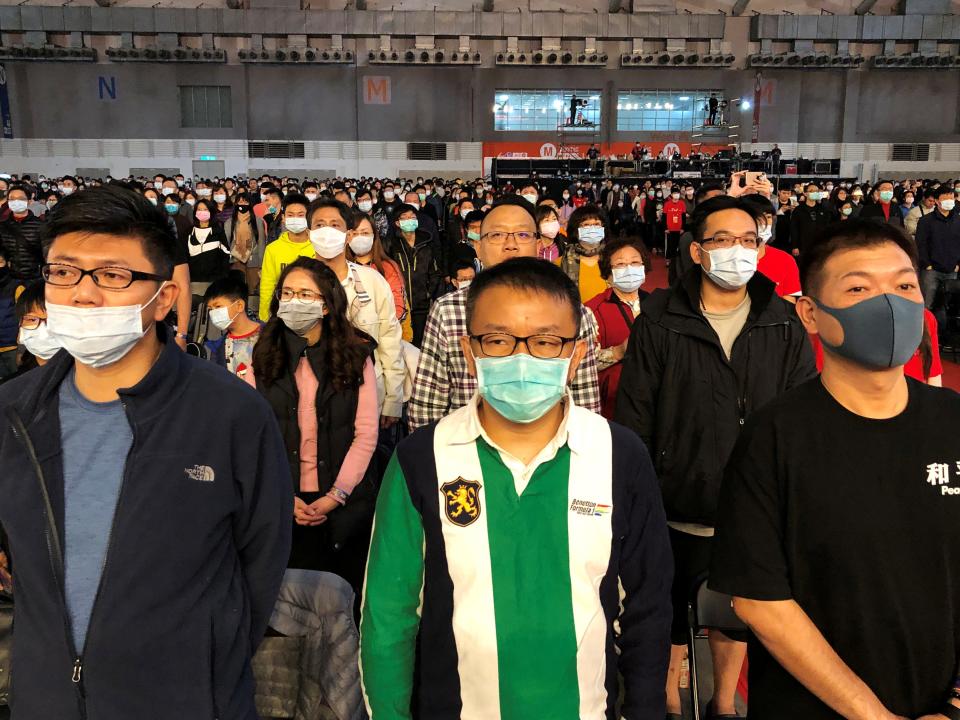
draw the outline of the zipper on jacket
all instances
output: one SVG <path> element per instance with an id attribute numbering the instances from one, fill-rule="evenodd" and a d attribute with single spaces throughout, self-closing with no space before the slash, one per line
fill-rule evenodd
<path id="1" fill-rule="evenodd" d="M 82 682 L 82 658 L 77 654 L 72 631 L 72 622 L 66 605 L 65 578 L 62 571 L 64 564 L 62 551 L 56 553 L 50 531 L 51 524 L 55 526 L 55 520 L 44 507 L 44 534 L 54 579 L 61 597 L 62 618 L 67 649 L 74 657 L 71 681 L 75 689 L 80 716 L 85 720 L 87 716 L 85 701 L 85 694 Z M 35 449 L 19 416 L 11 408 L 12 432 L 14 437 L 20 440 L 26 448 L 33 469 L 46 494 L 46 485 Z M 18 431 L 18 427 L 23 427 L 23 433 Z"/>

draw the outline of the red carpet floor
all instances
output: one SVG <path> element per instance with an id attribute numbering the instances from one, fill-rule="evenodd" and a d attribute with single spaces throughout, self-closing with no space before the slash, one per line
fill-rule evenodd
<path id="1" fill-rule="evenodd" d="M 648 291 L 659 288 L 667 287 L 668 283 L 667 278 L 667 270 L 664 260 L 658 256 L 653 257 L 653 266 L 644 285 L 644 289 Z M 944 386 L 960 392 L 960 364 L 950 361 L 946 358 L 942 358 L 943 368 L 944 366 L 943 382 Z"/>

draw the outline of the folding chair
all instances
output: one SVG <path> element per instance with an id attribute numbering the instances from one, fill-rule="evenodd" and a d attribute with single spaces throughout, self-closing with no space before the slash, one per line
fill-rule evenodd
<path id="1" fill-rule="evenodd" d="M 205 343 L 207 338 L 208 326 L 208 309 L 206 304 L 201 297 L 198 303 L 198 296 L 193 297 L 194 308 L 191 314 L 191 322 L 192 326 L 188 332 L 187 353 L 203 359 L 207 359 L 208 353 Z"/>
<path id="2" fill-rule="evenodd" d="M 708 578 L 704 576 L 695 586 L 688 607 L 689 649 L 689 669 L 691 698 L 694 716 L 694 720 L 701 720 L 696 642 L 707 637 L 706 630 L 713 630 L 724 632 L 743 632 L 747 630 L 746 626 L 736 615 L 732 607 L 732 597 L 709 589 L 707 585 Z"/>

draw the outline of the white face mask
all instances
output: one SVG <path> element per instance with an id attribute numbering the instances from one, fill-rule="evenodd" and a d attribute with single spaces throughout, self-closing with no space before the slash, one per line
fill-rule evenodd
<path id="1" fill-rule="evenodd" d="M 228 197 L 224 194 L 218 194 L 213 196 L 214 201 L 217 203 L 225 203 L 227 198 Z"/>
<path id="2" fill-rule="evenodd" d="M 14 213 L 22 213 L 26 211 L 28 207 L 28 202 L 25 200 L 10 200 L 8 203 L 10 210 Z"/>
<path id="3" fill-rule="evenodd" d="M 394 200 L 395 196 L 395 192 L 391 190 L 388 190 L 384 191 L 384 197 L 385 201 L 390 202 Z"/>
<path id="4" fill-rule="evenodd" d="M 623 292 L 631 293 L 637 290 L 645 281 L 645 267 L 642 265 L 634 266 L 629 266 L 612 268 L 612 285 Z"/>
<path id="5" fill-rule="evenodd" d="M 362 200 L 357 203 L 358 208 L 361 212 L 368 213 L 372 210 L 372 201 L 368 200 Z"/>
<path id="6" fill-rule="evenodd" d="M 305 217 L 288 217 L 283 220 L 287 231 L 293 234 L 300 234 L 307 230 L 307 222 Z"/>
<path id="7" fill-rule="evenodd" d="M 192 207 L 196 204 L 197 200 L 193 198 L 187 198 L 186 201 L 187 205 Z"/>
<path id="8" fill-rule="evenodd" d="M 175 191 L 173 188 L 166 187 L 162 187 L 160 190 L 161 194 L 165 197 L 172 195 Z"/>
<path id="9" fill-rule="evenodd" d="M 526 193 L 528 194 L 523 194 L 520 196 L 532 204 L 536 205 L 536 203 L 538 198 L 539 197 L 535 194 Z"/>
<path id="10" fill-rule="evenodd" d="M 314 192 L 308 192 L 304 194 L 308 201 L 312 202 L 317 199 L 318 195 Z"/>
<path id="11" fill-rule="evenodd" d="M 745 248 L 739 244 L 731 247 L 705 251 L 709 257 L 711 267 L 706 273 L 716 284 L 723 288 L 730 290 L 738 289 L 746 285 L 756 272 L 758 259 L 758 251 Z"/>
<path id="12" fill-rule="evenodd" d="M 242 312 L 242 310 L 238 312 L 231 317 L 229 313 L 230 305 L 212 309 L 209 312 L 210 321 L 221 331 L 225 331 Z"/>
<path id="13" fill-rule="evenodd" d="M 308 331 L 321 321 L 325 313 L 325 306 L 323 300 L 318 300 L 308 303 L 304 303 L 296 300 L 280 301 L 277 316 L 292 331 L 301 335 Z"/>
<path id="14" fill-rule="evenodd" d="M 467 289 L 471 284 L 473 280 L 457 280 L 457 289 L 462 290 Z"/>
<path id="15" fill-rule="evenodd" d="M 72 194 L 74 192 L 74 188 L 70 186 L 65 186 L 61 188 L 61 192 L 64 196 L 68 196 Z"/>
<path id="16" fill-rule="evenodd" d="M 771 239 L 773 232 L 772 226 L 769 225 L 758 231 L 758 236 L 761 242 L 766 243 Z"/>
<path id="17" fill-rule="evenodd" d="M 155 189 L 160 190 L 162 187 L 162 181 L 155 181 L 154 184 Z"/>
<path id="18" fill-rule="evenodd" d="M 554 239 L 559 233 L 560 227 L 560 223 L 554 219 L 550 221 L 544 221 L 540 226 L 540 231 L 542 235 L 550 239 Z"/>
<path id="19" fill-rule="evenodd" d="M 212 190 L 208 188 L 201 188 L 197 190 L 198 196 L 203 197 L 208 197 L 212 195 Z"/>
<path id="20" fill-rule="evenodd" d="M 24 345 L 29 352 L 40 359 L 47 360 L 54 356 L 62 347 L 58 341 L 50 336 L 46 322 L 41 322 L 38 327 L 33 329 L 21 328 L 20 333 L 19 342 Z"/>
<path id="21" fill-rule="evenodd" d="M 953 210 L 955 206 L 955 200 L 951 199 L 946 200 L 941 200 L 941 207 L 944 211 L 949 212 Z"/>
<path id="22" fill-rule="evenodd" d="M 328 260 L 335 258 L 344 252 L 346 241 L 346 233 L 336 228 L 327 226 L 314 229 L 310 231 L 310 241 L 318 255 L 322 258 Z"/>
<path id="23" fill-rule="evenodd" d="M 367 254 L 372 250 L 374 239 L 374 235 L 356 235 L 350 241 L 350 247 L 354 254 L 358 256 L 363 256 Z"/>
<path id="24" fill-rule="evenodd" d="M 96 368 L 110 365 L 122 359 L 153 326 L 143 327 L 142 310 L 152 304 L 167 283 L 163 283 L 147 303 L 137 305 L 85 308 L 47 303 L 47 325 L 51 337 L 62 345 L 78 363 Z"/>

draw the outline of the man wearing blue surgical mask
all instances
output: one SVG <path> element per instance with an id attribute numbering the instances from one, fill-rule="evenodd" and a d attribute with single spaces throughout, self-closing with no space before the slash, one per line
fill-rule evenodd
<path id="1" fill-rule="evenodd" d="M 942 720 L 960 718 L 960 700 L 950 689 L 959 687 L 960 628 L 960 471 L 957 436 L 960 425 L 960 395 L 904 377 L 904 365 L 915 353 L 925 332 L 915 244 L 897 227 L 872 221 L 849 220 L 820 239 L 800 262 L 804 295 L 797 300 L 797 312 L 808 333 L 819 335 L 825 351 L 822 375 L 789 392 L 748 419 L 723 478 L 710 579 L 711 588 L 733 596 L 733 608 L 758 639 L 750 654 L 750 717 L 784 720 L 826 720 L 854 718 Z"/>
<path id="2" fill-rule="evenodd" d="M 567 388 L 588 348 L 580 336 L 581 315 L 577 287 L 556 266 L 534 257 L 511 259 L 479 274 L 468 291 L 466 335 L 457 339 L 479 389 L 468 404 L 401 443 L 386 473 L 378 501 L 367 576 L 361 633 L 361 664 L 365 694 L 373 717 L 412 718 L 410 707 L 444 708 L 444 717 L 573 719 L 606 717 L 618 698 L 618 676 L 624 685 L 623 717 L 656 720 L 664 716 L 663 678 L 667 663 L 671 563 L 664 515 L 649 454 L 635 435 L 576 405 Z"/>
<path id="3" fill-rule="evenodd" d="M 860 214 L 860 218 L 867 219 L 872 219 L 900 227 L 904 227 L 904 213 L 899 203 L 896 203 L 893 183 L 889 181 L 882 181 L 877 185 L 878 197 L 878 202 L 866 204 Z"/>
<path id="4" fill-rule="evenodd" d="M 266 402 L 220 369 L 178 350 L 163 320 L 176 302 L 178 290 L 172 280 L 177 244 L 163 211 L 130 190 L 110 185 L 66 197 L 50 214 L 42 274 L 45 284 L 47 333 L 64 348 L 43 367 L 12 380 L 0 389 L 0 520 L 14 558 L 18 601 L 31 612 L 18 612 L 14 651 L 19 666 L 12 709 L 15 716 L 65 719 L 151 717 L 173 700 L 183 717 L 255 717 L 250 655 L 263 636 L 276 598 L 290 549 L 291 482 L 283 442 Z M 201 658 L 208 682 L 191 689 L 184 685 L 185 658 Z M 144 648 L 149 648 L 150 673 L 143 673 Z"/>
<path id="5" fill-rule="evenodd" d="M 789 305 L 777 297 L 775 284 L 757 271 L 759 240 L 756 207 L 743 200 L 722 195 L 699 204 L 691 219 L 693 267 L 669 289 L 657 290 L 642 303 L 642 312 L 632 326 L 619 386 L 616 420 L 637 432 L 651 450 L 663 493 L 675 560 L 671 670 L 667 679 L 667 710 L 680 718 L 679 672 L 688 638 L 687 608 L 692 588 L 707 570 L 713 535 L 718 491 L 723 469 L 743 424 L 753 411 L 817 374 L 813 354 L 806 334 Z M 711 632 L 710 640 L 715 676 L 714 696 L 706 717 L 735 715 L 734 697 L 746 650 L 745 635 Z"/>

